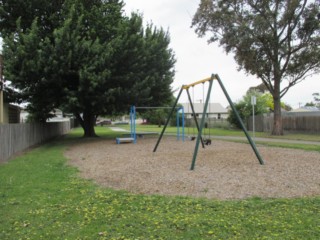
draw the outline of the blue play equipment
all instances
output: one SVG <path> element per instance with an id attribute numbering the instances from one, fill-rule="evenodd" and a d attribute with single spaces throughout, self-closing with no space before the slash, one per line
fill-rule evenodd
<path id="1" fill-rule="evenodd" d="M 137 140 L 137 135 L 141 136 L 149 134 L 155 134 L 150 132 L 138 133 L 136 131 L 136 110 L 139 109 L 171 109 L 171 107 L 141 107 L 131 106 L 130 109 L 130 138 L 135 144 Z M 185 139 L 185 126 L 184 113 L 184 109 L 181 105 L 181 107 L 176 107 L 176 114 L 177 134 L 177 140 L 181 140 L 184 141 Z M 181 118 L 181 124 L 180 121 L 180 116 Z"/>

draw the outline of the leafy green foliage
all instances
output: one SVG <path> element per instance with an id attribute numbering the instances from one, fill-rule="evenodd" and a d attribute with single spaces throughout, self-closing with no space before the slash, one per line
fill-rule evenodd
<path id="1" fill-rule="evenodd" d="M 57 0 L 53 1 L 43 0 L 0 0 L 0 30 L 1 28 L 0 37 L 6 37 L 13 33 L 17 33 L 17 27 L 16 23 L 19 18 L 20 23 L 20 27 L 23 32 L 30 28 L 35 18 L 38 18 L 42 27 L 41 33 L 43 37 L 52 32 L 54 28 L 58 26 L 62 19 L 62 15 L 57 14 L 63 6 L 65 0 Z"/>
<path id="2" fill-rule="evenodd" d="M 20 94 L 13 88 L 7 83 L 5 83 L 4 90 L 4 102 L 9 103 L 17 103 L 19 104 L 23 102 L 23 99 L 20 98 Z"/>
<path id="3" fill-rule="evenodd" d="M 270 112 L 273 106 L 272 97 L 270 100 L 270 94 L 263 94 L 259 92 L 255 91 L 249 91 L 238 103 L 234 104 L 236 109 L 240 116 L 243 121 L 246 122 L 249 117 L 253 115 L 253 107 L 252 109 L 251 98 L 253 96 L 257 97 L 256 98 L 255 112 L 254 114 L 257 115 L 265 113 Z M 237 119 L 235 114 L 231 109 L 227 120 L 233 125 L 239 128 L 241 128 L 240 124 Z"/>
<path id="4" fill-rule="evenodd" d="M 12 86 L 20 91 L 18 95 L 23 101 L 32 103 L 29 110 L 39 121 L 44 121 L 50 117 L 50 112 L 55 106 L 50 97 L 58 93 L 55 89 L 54 82 L 51 78 L 48 85 L 46 75 L 42 73 L 47 69 L 43 66 L 47 53 L 46 49 L 42 50 L 44 44 L 41 39 L 36 19 L 30 29 L 26 30 L 25 34 L 21 33 L 24 31 L 20 27 L 20 21 L 18 21 L 18 31 L 22 35 L 18 38 L 12 35 L 12 41 L 8 42 L 5 40 L 4 50 L 5 66 L 5 74 L 6 78 L 12 81 Z M 38 109 L 37 113 L 32 110 Z"/>
<path id="5" fill-rule="evenodd" d="M 165 124 L 168 114 L 170 110 L 168 109 L 152 109 L 154 110 L 149 110 L 145 112 L 140 114 L 143 119 L 146 119 L 147 123 L 150 124 L 154 124 L 159 126 L 160 127 Z"/>
<path id="6" fill-rule="evenodd" d="M 290 88 L 311 74 L 320 72 L 320 22 L 317 16 L 319 16 L 319 5 L 314 1 L 290 1 L 268 0 L 257 1 L 247 0 L 234 1 L 212 0 L 202 0 L 192 22 L 199 36 L 203 36 L 207 33 L 211 33 L 210 42 L 218 41 L 224 48 L 227 53 L 234 53 L 236 61 L 241 69 L 260 78 L 269 91 L 273 95 L 275 110 L 274 108 L 275 115 L 273 133 L 277 135 L 282 135 L 281 114 L 281 107 L 280 100 L 287 92 Z"/>
<path id="7" fill-rule="evenodd" d="M 319 99 L 320 93 L 313 93 L 314 102 L 312 101 L 308 103 L 305 104 L 306 107 L 316 107 L 320 109 L 320 97 Z"/>
<path id="8" fill-rule="evenodd" d="M 41 16 L 36 15 L 30 26 L 26 27 L 22 18 L 17 19 L 17 28 L 6 37 L 4 43 L 4 53 L 6 61 L 6 77 L 11 80 L 14 87 L 20 90 L 21 96 L 25 101 L 29 103 L 28 108 L 38 121 L 46 121 L 52 109 L 57 108 L 74 114 L 83 128 L 85 137 L 95 136 L 94 125 L 98 115 L 115 115 L 128 111 L 130 105 L 161 105 L 171 101 L 172 93 L 170 86 L 173 80 L 174 72 L 173 68 L 175 61 L 173 52 L 169 47 L 170 39 L 168 33 L 151 25 L 144 28 L 142 16 L 133 13 L 130 18 L 122 15 L 123 2 L 117 0 L 107 1 L 65 0 L 57 11 L 52 12 L 52 16 L 44 16 L 50 20 L 59 19 L 49 32 Z M 7 29 L 8 33 L 12 29 Z"/>

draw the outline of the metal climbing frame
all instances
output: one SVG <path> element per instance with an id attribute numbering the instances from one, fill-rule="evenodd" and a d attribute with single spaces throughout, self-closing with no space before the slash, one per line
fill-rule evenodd
<path id="1" fill-rule="evenodd" d="M 131 106 L 130 109 L 130 132 L 131 138 L 135 139 L 134 140 L 134 142 L 135 144 L 137 140 L 136 125 L 136 110 L 139 109 L 171 109 L 171 107 L 141 107 Z M 177 134 L 177 140 L 180 140 L 180 137 L 183 142 L 185 139 L 185 130 L 184 113 L 184 109 L 181 105 L 181 107 L 177 107 L 173 108 L 176 109 L 176 114 Z M 180 111 L 181 113 L 181 125 L 180 122 Z"/>
<path id="2" fill-rule="evenodd" d="M 209 86 L 201 120 L 200 125 L 198 123 L 196 117 L 195 118 L 196 125 L 198 130 L 198 134 L 197 138 L 191 166 L 190 170 L 194 170 L 199 146 L 201 140 L 203 148 L 204 144 L 202 140 L 202 131 L 204 126 L 205 118 L 210 98 L 211 90 L 212 90 L 213 80 L 217 80 L 229 103 L 236 116 L 236 117 L 240 124 L 242 129 L 244 132 L 260 164 L 263 166 L 264 162 L 257 149 L 254 142 L 252 140 L 241 119 L 239 114 L 236 109 L 220 78 L 218 74 L 212 74 L 211 77 L 198 81 L 188 85 L 183 85 L 180 90 L 173 107 L 172 107 L 166 122 L 162 131 L 154 148 L 153 152 L 156 152 L 164 133 L 166 128 L 175 109 L 183 90 L 187 91 L 189 102 L 191 106 L 194 117 L 195 115 L 194 109 L 193 107 L 191 98 L 189 92 L 189 88 L 197 85 L 202 83 L 209 82 Z"/>

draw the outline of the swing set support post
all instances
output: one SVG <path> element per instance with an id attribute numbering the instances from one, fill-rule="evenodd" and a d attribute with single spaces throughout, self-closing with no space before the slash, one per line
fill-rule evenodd
<path id="1" fill-rule="evenodd" d="M 166 129 L 173 114 L 174 110 L 175 110 L 179 99 L 182 93 L 183 89 L 182 87 L 177 97 L 173 107 L 172 107 L 170 112 L 167 118 L 167 120 L 163 128 L 161 133 L 155 146 L 153 152 L 157 152 L 156 151 L 161 140 Z"/>
<path id="2" fill-rule="evenodd" d="M 180 140 L 180 110 L 181 112 L 181 119 L 182 119 L 181 123 L 182 131 L 181 129 L 182 138 L 181 136 L 183 143 L 185 139 L 185 134 L 184 130 L 185 126 L 184 117 L 184 109 L 185 108 L 181 107 L 179 108 L 178 108 L 176 116 L 177 135 L 177 140 Z"/>
<path id="3" fill-rule="evenodd" d="M 201 119 L 200 128 L 198 128 L 198 134 L 197 138 L 194 152 L 191 166 L 190 170 L 194 170 L 196 160 L 198 152 L 200 139 L 204 148 L 202 137 L 202 131 L 204 126 L 205 118 L 207 111 L 208 105 L 209 103 L 212 86 L 213 85 L 214 75 L 212 75 L 210 80 L 209 81 L 209 86 L 207 95 L 205 105 L 203 111 L 202 117 Z"/>
<path id="4" fill-rule="evenodd" d="M 194 170 L 198 151 L 200 142 L 201 141 L 204 148 L 204 144 L 202 140 L 202 131 L 204 126 L 205 118 L 210 98 L 211 90 L 212 90 L 213 80 L 217 80 L 223 92 L 236 116 L 236 117 L 240 124 L 242 129 L 244 132 L 253 150 L 261 165 L 264 165 L 264 162 L 257 149 L 255 144 L 251 138 L 242 121 L 239 114 L 236 109 L 220 78 L 218 74 L 212 74 L 210 78 L 207 78 L 196 82 L 189 85 L 183 85 L 179 93 L 167 119 L 167 121 L 162 131 L 154 148 L 153 152 L 156 152 L 158 146 L 162 138 L 167 126 L 179 100 L 183 90 L 187 90 L 189 100 L 198 130 L 198 134 L 197 138 L 191 166 L 190 170 Z M 199 127 L 197 120 L 195 116 L 194 108 L 189 91 L 188 91 L 190 87 L 193 87 L 201 83 L 206 83 L 204 82 L 209 82 L 209 87 L 205 104 L 202 117 L 201 122 Z"/>
<path id="5" fill-rule="evenodd" d="M 257 149 L 255 144 L 249 134 L 245 127 L 243 122 L 231 99 L 224 86 L 218 74 L 217 75 L 216 73 L 215 78 L 218 82 L 228 101 L 232 109 L 236 116 L 236 117 L 240 124 L 242 129 L 244 132 L 253 150 L 261 165 L 264 165 L 264 161 L 260 155 Z"/>
<path id="6" fill-rule="evenodd" d="M 198 123 L 195 111 L 194 112 L 194 107 L 192 101 L 189 90 L 189 88 L 186 88 L 187 93 L 188 97 L 192 112 L 193 116 L 198 132 L 199 134 L 200 130 L 199 123 Z M 205 148 L 202 136 L 200 136 L 201 141 L 203 149 L 204 148 Z"/>
<path id="7" fill-rule="evenodd" d="M 136 126 L 135 122 L 136 118 L 136 111 L 135 106 L 131 106 L 130 109 L 130 133 L 131 131 L 130 135 L 132 139 L 133 138 L 134 139 L 134 143 L 136 143 Z"/>

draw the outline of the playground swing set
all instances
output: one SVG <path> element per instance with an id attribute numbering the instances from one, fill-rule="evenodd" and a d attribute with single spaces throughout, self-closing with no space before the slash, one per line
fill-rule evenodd
<path id="1" fill-rule="evenodd" d="M 184 90 L 186 90 L 194 119 L 198 132 L 190 170 L 194 170 L 200 143 L 201 142 L 203 149 L 205 144 L 211 144 L 211 139 L 206 139 L 206 142 L 202 137 L 202 131 L 204 127 L 211 93 L 213 82 L 215 80 L 217 80 L 223 92 L 236 116 L 237 120 L 239 121 L 240 125 L 248 140 L 260 164 L 264 166 L 264 161 L 260 155 L 257 149 L 255 144 L 251 138 L 242 121 L 239 114 L 236 109 L 220 78 L 218 74 L 212 74 L 211 77 L 195 82 L 191 84 L 182 86 L 174 104 L 170 111 L 169 115 L 155 146 L 153 152 L 156 152 L 165 131 L 176 107 L 181 95 Z M 189 89 L 197 85 L 207 83 L 205 82 L 209 82 L 209 85 L 205 102 L 201 119 L 200 124 L 198 123 L 192 100 L 190 94 Z M 204 90 L 203 93 L 204 96 Z"/>
<path id="2" fill-rule="evenodd" d="M 264 166 L 264 161 L 260 155 L 257 149 L 255 144 L 246 129 L 242 120 L 223 84 L 218 74 L 212 74 L 211 77 L 198 81 L 188 85 L 183 85 L 181 88 L 173 106 L 168 109 L 171 109 L 161 133 L 153 150 L 155 153 L 161 141 L 165 131 L 175 110 L 177 111 L 177 140 L 180 140 L 180 133 L 183 141 L 185 140 L 185 133 L 184 129 L 185 125 L 184 118 L 184 111 L 183 107 L 177 107 L 177 104 L 180 98 L 183 91 L 186 90 L 188 97 L 189 103 L 188 108 L 190 105 L 197 131 L 197 137 L 193 136 L 190 140 L 196 140 L 196 142 L 191 165 L 190 170 L 194 170 L 200 143 L 201 141 L 202 148 L 205 148 L 205 145 L 211 145 L 210 132 L 210 126 L 208 130 L 209 132 L 209 138 L 203 139 L 202 133 L 205 126 L 205 120 L 207 115 L 207 111 L 209 104 L 213 81 L 216 80 L 219 84 L 233 111 L 254 152 L 260 164 Z M 209 86 L 207 92 L 206 99 L 204 104 L 202 116 L 199 124 L 195 111 L 193 101 L 194 103 L 194 93 L 192 99 L 189 90 L 192 86 L 194 92 L 194 88 L 194 87 L 200 84 L 203 84 L 203 100 L 204 98 L 204 84 L 209 81 Z M 136 133 L 136 109 L 148 109 L 167 108 L 169 107 L 139 107 L 131 106 L 130 111 L 130 137 L 126 138 L 116 138 L 116 142 L 117 144 L 129 142 L 136 143 L 137 139 L 137 135 L 142 136 L 151 133 Z M 180 114 L 182 119 L 181 130 L 180 129 Z"/>

